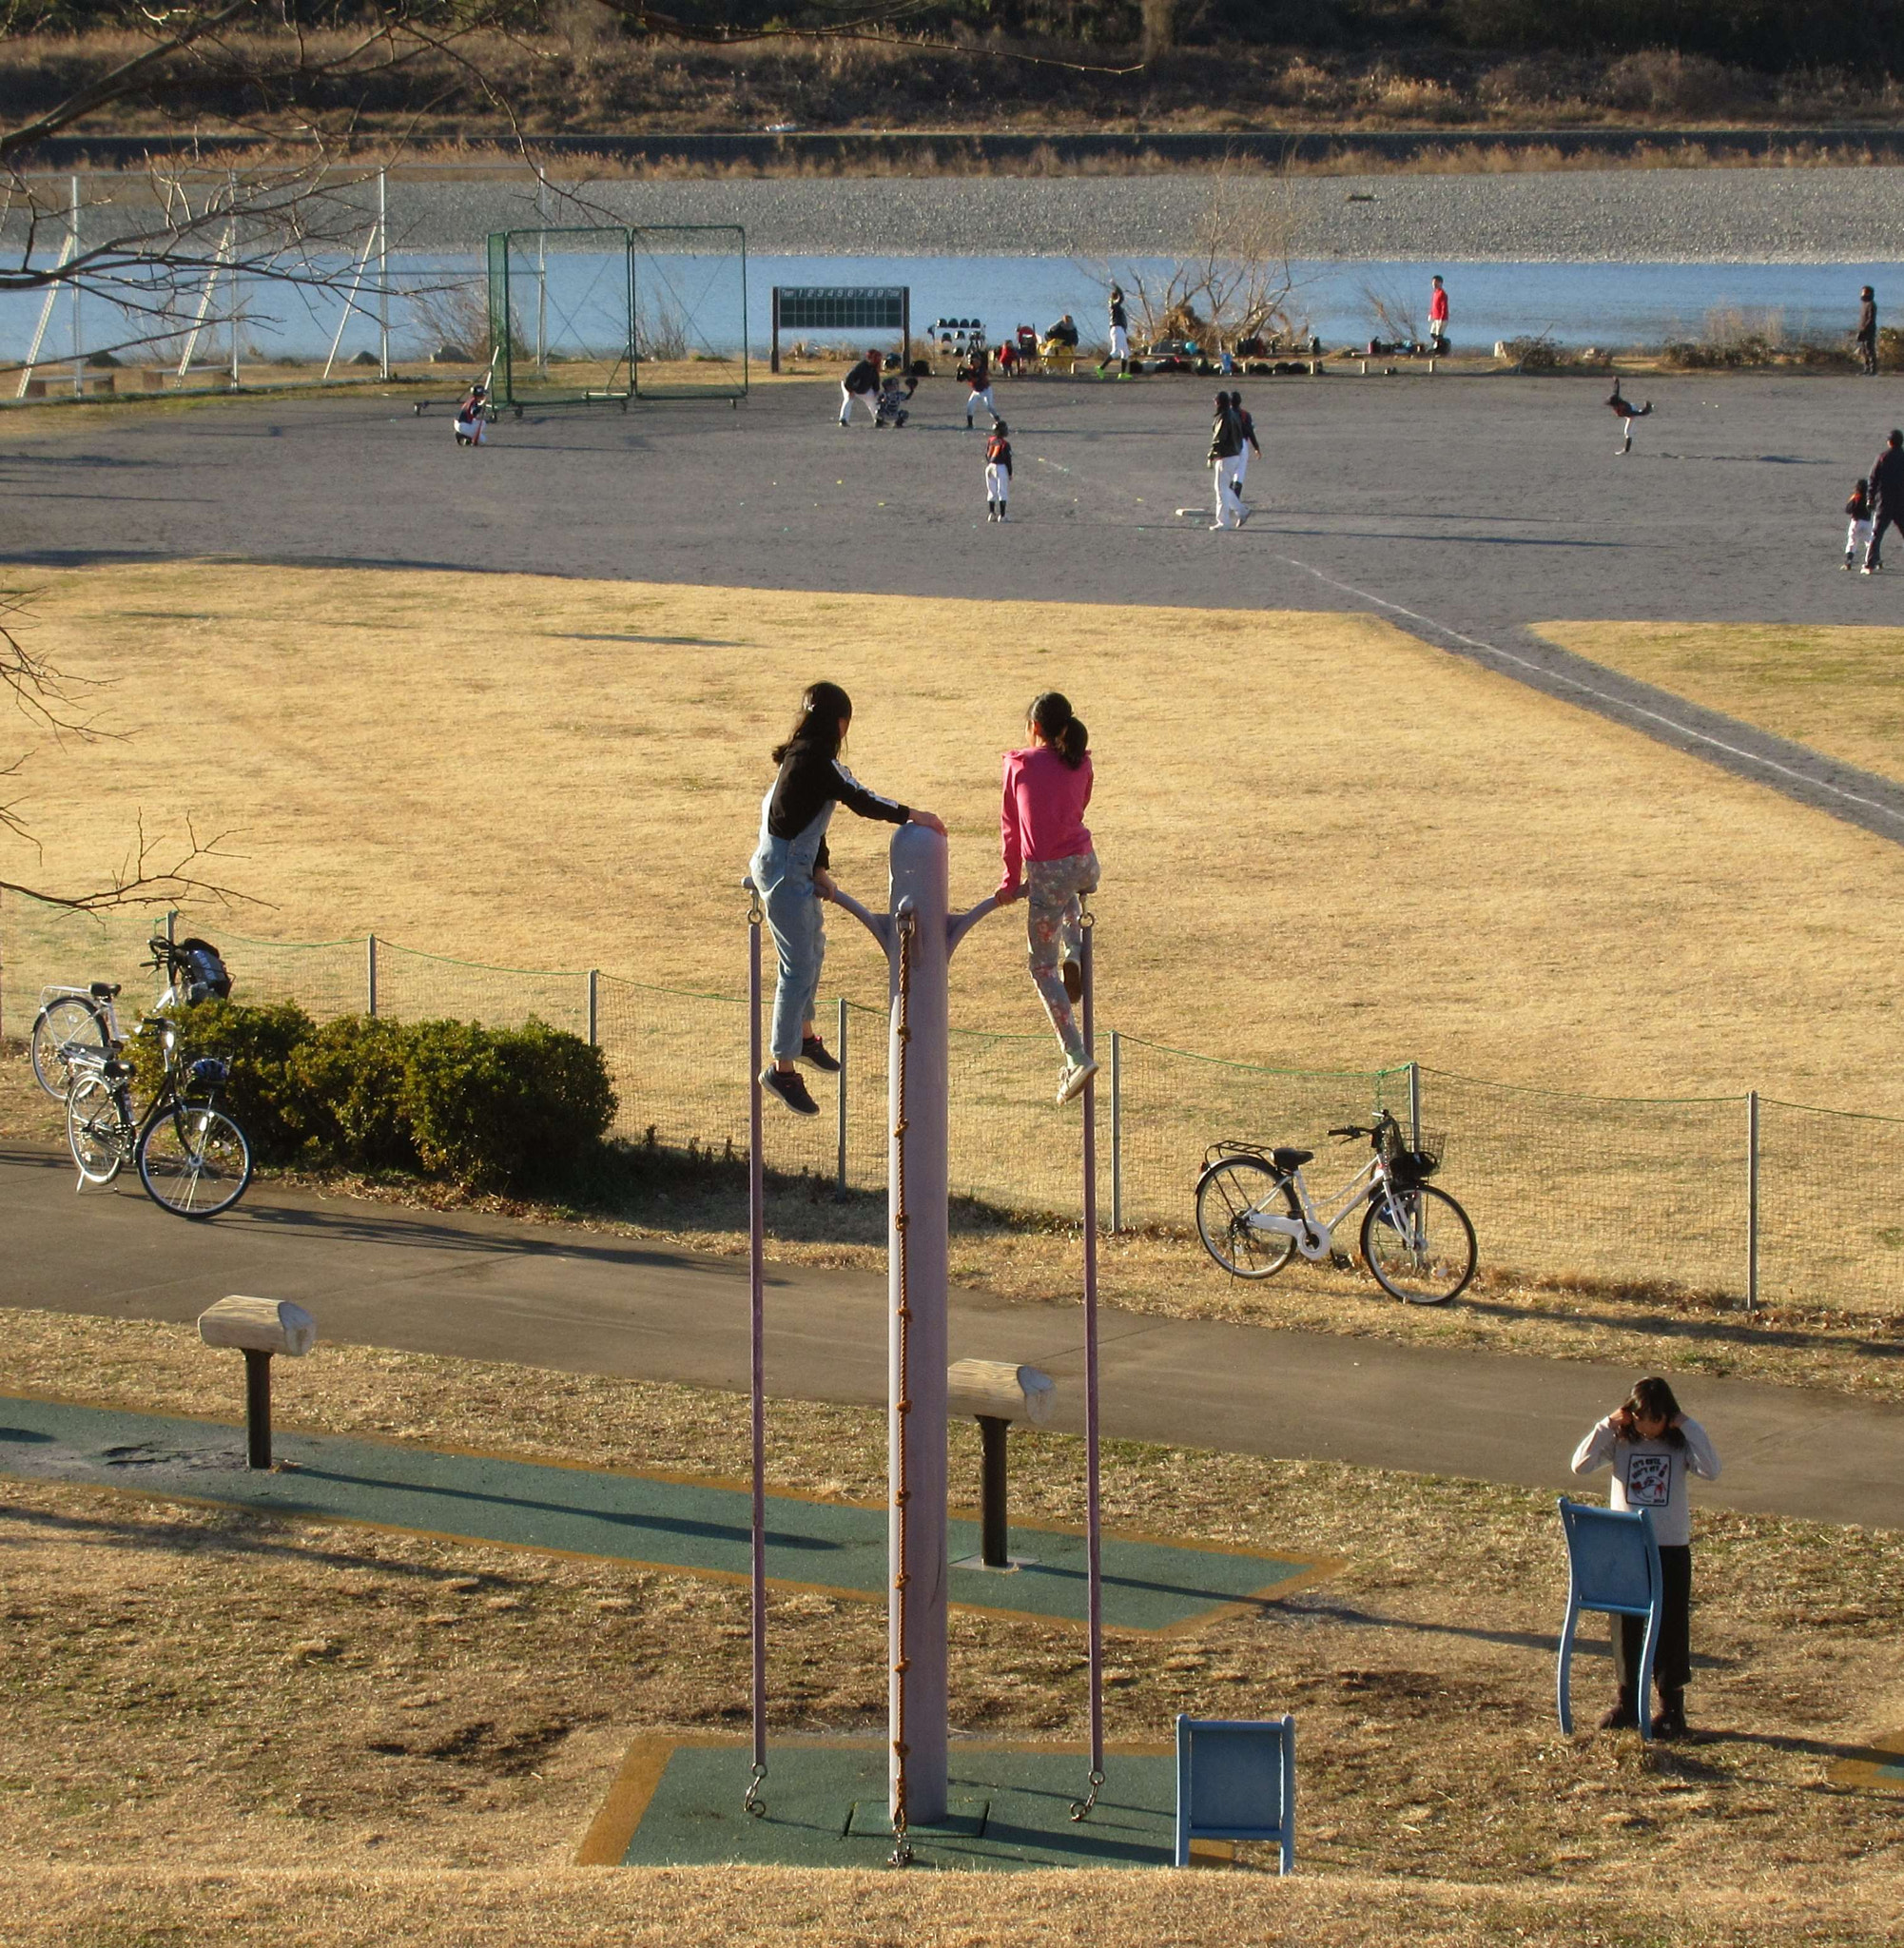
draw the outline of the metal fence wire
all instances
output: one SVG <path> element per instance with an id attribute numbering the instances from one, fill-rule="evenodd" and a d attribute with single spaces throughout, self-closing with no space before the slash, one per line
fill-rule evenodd
<path id="1" fill-rule="evenodd" d="M 1297 1144 L 1318 1151 L 1318 1188 L 1336 1182 L 1327 1130 L 1382 1108 L 1451 1133 L 1440 1179 L 1472 1215 L 1487 1267 L 1557 1285 L 1662 1285 L 1773 1305 L 1826 1305 L 1856 1314 L 1904 1310 L 1904 1225 L 1878 1191 L 1904 1175 L 1904 1120 L 1744 1096 L 1679 1099 L 1594 1097 L 1506 1084 L 1412 1063 L 1363 1069 L 1294 1069 L 1235 1062 L 1107 1030 L 1099 1034 L 1099 1210 L 1120 1228 L 1189 1229 L 1195 1178 L 1207 1145 L 1222 1137 Z M 412 950 L 374 936 L 321 943 L 267 942 L 232 934 L 208 917 L 127 910 L 87 916 L 12 894 L 0 901 L 0 1036 L 26 1039 L 46 987 L 119 981 L 126 1018 L 157 1000 L 157 977 L 140 966 L 152 934 L 204 932 L 221 945 L 243 1002 L 295 1001 L 319 1021 L 364 1011 L 405 1021 L 457 1019 L 503 1028 L 536 1019 L 601 1046 L 619 1098 L 618 1135 L 744 1157 L 748 1137 L 747 1002 L 592 971 L 515 970 Z M 1003 1208 L 1075 1218 L 1081 1205 L 1075 1121 L 1052 1104 L 1055 1058 L 1048 1035 L 953 1029 L 950 1040 L 951 1190 Z M 865 1191 L 883 1187 L 887 1165 L 887 1014 L 841 1000 L 825 1023 L 845 1064 L 839 1079 L 811 1077 L 822 1116 L 769 1120 L 764 1159 L 770 1168 Z M 1342 1179 L 1362 1159 L 1343 1152 Z"/>

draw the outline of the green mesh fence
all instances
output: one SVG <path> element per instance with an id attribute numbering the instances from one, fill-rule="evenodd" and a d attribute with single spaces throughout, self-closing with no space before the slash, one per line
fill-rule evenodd
<path id="1" fill-rule="evenodd" d="M 1742 1298 L 1748 1285 L 1750 1143 L 1747 1099 L 1618 1099 L 1523 1088 L 1424 1067 L 1418 1081 L 1424 1131 L 1447 1134 L 1439 1181 L 1469 1210 L 1485 1265 L 1554 1281 L 1662 1282 Z M 374 958 L 377 1012 L 401 1020 L 461 1019 L 507 1027 L 534 1017 L 600 1042 L 620 1098 L 619 1133 L 745 1155 L 748 1139 L 748 1016 L 745 999 L 666 988 L 607 975 L 498 968 L 378 943 Z M 1194 1223 L 1194 1186 L 1207 1145 L 1223 1137 L 1315 1149 L 1312 1188 L 1323 1195 L 1361 1164 L 1362 1150 L 1331 1145 L 1326 1131 L 1385 1106 L 1409 1120 L 1409 1068 L 1299 1070 L 1240 1064 L 1100 1029 L 1098 1208 L 1106 1222 L 1187 1229 Z M 1904 1167 L 1904 1120 L 1759 1101 L 1758 1291 L 1762 1301 L 1891 1313 L 1904 1305 L 1904 1226 L 1878 1194 Z M 1050 1035 L 953 1029 L 950 1040 L 951 1190 L 1006 1206 L 1075 1217 L 1082 1205 L 1078 1116 L 1053 1104 L 1059 1057 Z M 0 902 L 0 1034 L 25 1038 L 46 987 L 118 981 L 126 1021 L 157 997 L 155 978 L 139 964 L 167 916 L 131 911 L 87 917 L 10 894 Z M 884 1184 L 887 1154 L 887 1018 L 884 1009 L 831 1004 L 821 1026 L 846 1057 L 840 1080 L 807 1073 L 823 1114 L 808 1120 L 769 1112 L 765 1140 L 768 1167 L 874 1191 Z M 243 1001 L 295 1000 L 321 1021 L 368 1007 L 373 975 L 369 940 L 283 944 L 238 936 L 204 914 L 172 916 L 178 936 L 199 931 L 221 945 Z"/>
<path id="2" fill-rule="evenodd" d="M 1475 1225 L 1485 1265 L 1515 1268 L 1562 1282 L 1577 1278 L 1660 1282 L 1744 1295 L 1747 1225 L 1747 1118 L 1744 1099 L 1634 1100 L 1577 1096 L 1511 1087 L 1424 1067 L 1421 1081 L 1423 1129 L 1450 1133 L 1438 1182 L 1465 1204 Z"/>
<path id="3" fill-rule="evenodd" d="M 1764 1304 L 1832 1304 L 1848 1310 L 1894 1313 L 1904 1308 L 1904 1219 L 1882 1191 L 1904 1172 L 1904 1121 L 1876 1116 L 1833 1112 L 1760 1098 L 1758 1295 Z"/>
<path id="4" fill-rule="evenodd" d="M 29 1034 L 45 987 L 84 986 L 96 980 L 121 984 L 120 1013 L 126 1023 L 155 1001 L 164 983 L 139 963 L 147 958 L 147 939 L 165 932 L 166 913 L 127 910 L 87 916 L 11 894 L 0 902 L 0 1034 L 23 1039 Z"/>

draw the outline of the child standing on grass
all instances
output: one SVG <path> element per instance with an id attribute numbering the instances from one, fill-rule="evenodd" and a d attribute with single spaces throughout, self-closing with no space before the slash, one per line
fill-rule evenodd
<path id="1" fill-rule="evenodd" d="M 820 1113 L 795 1064 L 801 1059 L 822 1072 L 837 1073 L 841 1065 L 817 1034 L 813 1012 L 825 949 L 822 902 L 837 890 L 828 869 L 826 831 L 837 803 L 865 817 L 901 825 L 913 822 L 943 834 L 943 823 L 931 813 L 884 799 L 858 783 L 840 759 L 853 711 L 850 699 L 839 685 L 819 681 L 806 690 L 793 730 L 772 752 L 779 772 L 762 803 L 761 832 L 748 872 L 760 897 L 779 961 L 769 1044 L 773 1060 L 759 1078 L 764 1089 L 801 1116 Z"/>
<path id="2" fill-rule="evenodd" d="M 1625 1403 L 1592 1428 L 1572 1456 L 1572 1472 L 1584 1477 L 1610 1464 L 1614 1474 L 1609 1503 L 1616 1510 L 1651 1510 L 1661 1571 L 1661 1609 L 1653 1677 L 1661 1706 L 1651 1722 L 1652 1736 L 1665 1741 L 1685 1736 L 1684 1687 L 1690 1677 L 1689 1623 L 1691 1585 L 1690 1513 L 1686 1490 L 1690 1475 L 1716 1481 L 1720 1471 L 1719 1459 L 1702 1427 L 1683 1414 L 1666 1379 L 1651 1376 L 1638 1381 Z M 1599 1723 L 1602 1730 L 1635 1725 L 1646 1701 L 1635 1695 L 1646 1620 L 1629 1616 L 1614 1618 L 1613 1651 L 1618 1696 Z"/>
<path id="3" fill-rule="evenodd" d="M 985 451 L 985 474 L 988 520 L 1004 521 L 1013 467 L 1007 422 L 999 419 L 988 438 Z"/>
<path id="4" fill-rule="evenodd" d="M 1027 719 L 1028 745 L 1004 756 L 1001 827 L 1002 874 L 997 896 L 1001 906 L 1026 893 L 1029 969 L 1064 1054 L 1056 1099 L 1060 1105 L 1078 1098 L 1098 1066 L 1089 1056 L 1075 1009 L 1082 995 L 1082 896 L 1098 889 L 1100 873 L 1090 832 L 1081 820 L 1094 788 L 1087 730 L 1061 693 L 1045 692 L 1033 701 Z"/>
<path id="5" fill-rule="evenodd" d="M 1870 546 L 1872 536 L 1871 501 L 1868 477 L 1859 477 L 1845 506 L 1848 524 L 1843 566 L 1848 573 L 1855 567 L 1855 556 L 1861 559 Z"/>

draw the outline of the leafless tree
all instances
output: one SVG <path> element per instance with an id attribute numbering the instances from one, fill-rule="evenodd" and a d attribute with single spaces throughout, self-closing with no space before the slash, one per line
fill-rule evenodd
<path id="1" fill-rule="evenodd" d="M 1084 266 L 1102 287 L 1115 282 L 1126 291 L 1139 323 L 1140 342 L 1188 339 L 1213 350 L 1253 339 L 1307 340 L 1310 321 L 1299 298 L 1304 282 L 1297 270 L 1298 225 L 1286 172 L 1224 173 L 1216 178 L 1186 248 L 1166 262 L 1161 277 L 1134 261 Z"/>
<path id="2" fill-rule="evenodd" d="M 0 892 L 20 893 L 74 911 L 99 911 L 134 902 L 192 897 L 226 903 L 239 896 L 206 876 L 223 857 L 224 833 L 202 839 L 189 823 L 183 840 L 148 837 L 139 817 L 125 860 L 105 885 L 73 891 L 0 876 Z M 90 693 L 101 686 L 61 672 L 22 641 L 19 628 L 31 597 L 18 592 L 0 592 L 0 692 L 26 722 L 33 743 L 48 738 L 58 744 L 90 744 L 114 737 L 94 716 Z M 43 855 L 25 817 L 17 787 L 33 754 L 29 748 L 0 767 L 0 788 L 15 794 L 0 800 L 0 842 L 39 858 Z"/>

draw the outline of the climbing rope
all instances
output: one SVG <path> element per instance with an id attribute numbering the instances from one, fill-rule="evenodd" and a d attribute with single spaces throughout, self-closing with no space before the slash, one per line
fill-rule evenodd
<path id="1" fill-rule="evenodd" d="M 748 1162 L 750 1235 L 751 1467 L 751 1550 L 752 1763 L 743 1809 L 756 1819 L 767 1810 L 759 1793 L 767 1772 L 767 1762 L 764 1350 L 764 1201 L 762 1047 L 762 906 L 757 892 L 749 886 L 750 1121 Z"/>
<path id="2" fill-rule="evenodd" d="M 1087 1484 L 1087 1595 L 1090 1765 L 1087 1795 L 1069 1808 L 1072 1821 L 1082 1821 L 1095 1807 L 1104 1779 L 1102 1621 L 1098 1394 L 1097 1151 L 1096 1142 L 1095 1083 L 1087 1081 L 1083 1095 L 1083 1288 L 1086 1386 L 1085 1404 Z M 1087 1062 L 1094 1055 L 1093 916 L 1080 901 L 1081 1025 Z"/>
<path id="3" fill-rule="evenodd" d="M 906 1198 L 907 1062 L 911 1034 L 909 1003 L 916 920 L 910 911 L 898 915 L 899 961 L 897 1050 L 897 1112 L 894 1127 L 893 1219 L 898 1254 L 898 1363 L 896 1412 L 900 1417 L 893 1491 L 898 1543 L 892 1579 L 896 1652 L 891 1671 L 898 1680 L 892 1727 L 892 1750 L 896 1761 L 891 1817 L 894 1844 L 889 1865 L 910 1865 L 914 1856 L 908 1836 L 906 1763 L 909 1751 L 905 1732 L 907 1613 L 908 1440 L 910 1329 L 908 1220 Z"/>

